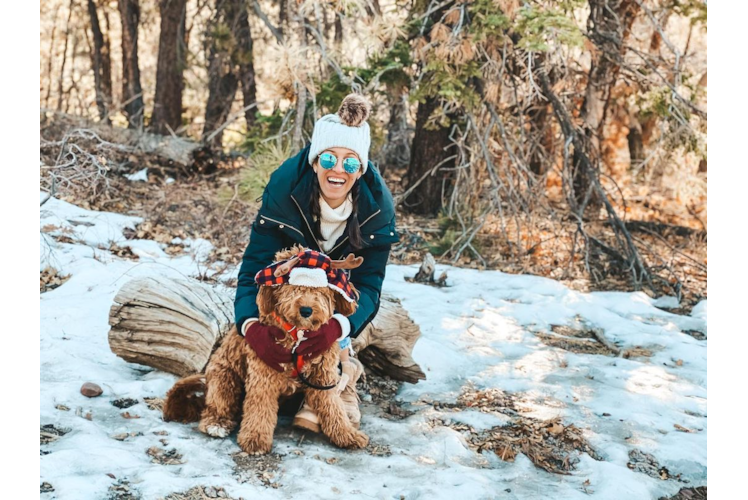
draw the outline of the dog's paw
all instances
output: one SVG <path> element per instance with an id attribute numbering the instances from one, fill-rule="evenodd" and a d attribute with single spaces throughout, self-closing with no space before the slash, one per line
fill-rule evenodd
<path id="1" fill-rule="evenodd" d="M 225 438 L 230 434 L 229 430 L 217 425 L 212 425 L 207 427 L 206 432 L 210 436 L 218 438 Z"/>
<path id="2" fill-rule="evenodd" d="M 272 446 L 272 437 L 269 439 L 265 439 L 258 435 L 251 435 L 248 433 L 240 433 L 237 439 L 237 443 L 243 451 L 250 455 L 263 455 L 271 452 Z"/>
<path id="3" fill-rule="evenodd" d="M 338 447 L 356 449 L 364 448 L 369 444 L 369 436 L 359 430 L 354 430 L 353 431 L 342 436 L 338 436 L 334 439 L 330 438 Z"/>
<path id="4" fill-rule="evenodd" d="M 227 422 L 221 421 L 217 422 L 203 419 L 198 426 L 198 429 L 209 436 L 222 439 L 227 437 L 232 431 L 236 424 L 232 422 Z"/>

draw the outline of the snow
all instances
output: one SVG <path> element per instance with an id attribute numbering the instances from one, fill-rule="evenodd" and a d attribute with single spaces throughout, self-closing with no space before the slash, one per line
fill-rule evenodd
<path id="1" fill-rule="evenodd" d="M 148 170 L 148 168 L 144 168 L 139 171 L 133 174 L 127 174 L 123 175 L 129 180 L 132 181 L 136 181 L 147 182 L 148 180 L 147 174 Z"/>
<path id="2" fill-rule="evenodd" d="M 41 309 L 40 353 L 41 365 L 40 423 L 71 429 L 69 433 L 42 448 L 40 482 L 50 482 L 55 489 L 41 498 L 104 498 L 115 479 L 126 479 L 143 498 L 155 498 L 197 486 L 222 486 L 232 497 L 257 498 L 339 498 L 344 495 L 377 498 L 603 498 L 607 499 L 654 498 L 675 493 L 680 487 L 706 484 L 707 404 L 706 343 L 682 332 L 690 329 L 706 333 L 707 304 L 705 299 L 686 317 L 663 310 L 679 305 L 672 297 L 653 299 L 642 293 L 600 292 L 583 294 L 547 278 L 438 266 L 436 273 L 448 272 L 447 288 L 406 282 L 418 266 L 388 265 L 383 291 L 398 297 L 423 334 L 412 353 L 427 375 L 427 380 L 403 385 L 395 398 L 415 414 L 402 420 L 389 420 L 365 413 L 361 427 L 376 445 L 391 447 L 391 457 L 337 449 L 323 437 L 302 434 L 290 427 L 288 418 L 280 418 L 273 451 L 282 455 L 276 490 L 254 482 L 238 483 L 231 454 L 238 452 L 235 434 L 224 440 L 208 438 L 189 425 L 162 422 L 159 412 L 147 409 L 143 397 L 163 397 L 177 377 L 124 361 L 110 352 L 107 340 L 109 308 L 118 289 L 131 278 L 156 274 L 183 278 L 206 272 L 205 259 L 212 248 L 206 240 L 183 240 L 187 254 L 171 258 L 156 241 L 127 240 L 122 233 L 142 221 L 136 217 L 88 211 L 53 198 L 40 208 L 40 269 L 50 266 L 71 277 L 64 285 L 40 295 Z M 575 471 L 566 476 L 545 472 L 520 453 L 513 462 L 504 462 L 491 452 L 471 451 L 462 432 L 428 423 L 434 418 L 468 425 L 478 432 L 511 423 L 510 416 L 477 410 L 435 409 L 429 401 L 454 402 L 465 387 L 501 390 L 522 395 L 523 415 L 543 419 L 556 418 L 580 428 L 603 461 L 581 454 Z M 551 324 L 597 328 L 622 351 L 639 346 L 652 350 L 652 357 L 614 357 L 574 353 L 542 343 L 535 333 L 551 331 Z M 633 448 L 651 454 L 683 481 L 655 479 L 627 468 L 628 454 Z M 155 465 L 145 451 L 151 446 L 179 450 L 184 465 Z M 90 400 L 79 393 L 80 386 L 88 380 L 99 384 L 105 393 Z M 140 260 L 120 259 L 108 250 L 111 244 L 130 247 Z M 137 405 L 121 411 L 109 403 L 124 396 L 139 400 Z M 118 442 L 111 436 L 126 433 L 143 433 Z M 66 235 L 73 243 L 57 242 L 54 235 Z M 141 418 L 123 419 L 124 410 Z M 678 432 L 676 424 L 694 432 Z"/>

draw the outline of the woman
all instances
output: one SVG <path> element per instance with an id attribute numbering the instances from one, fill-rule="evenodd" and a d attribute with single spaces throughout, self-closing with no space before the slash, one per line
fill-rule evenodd
<path id="1" fill-rule="evenodd" d="M 349 278 L 360 294 L 356 313 L 347 318 L 338 314 L 320 329 L 318 338 L 339 339 L 342 367 L 348 381 L 341 393 L 349 418 L 357 428 L 361 419 L 355 385 L 363 370 L 361 363 L 349 356 L 350 338 L 355 338 L 373 318 L 379 308 L 381 289 L 391 245 L 399 240 L 395 227 L 395 211 L 392 196 L 375 166 L 369 162 L 370 132 L 367 120 L 370 110 L 368 102 L 360 95 L 350 94 L 343 101 L 337 113 L 326 115 L 316 122 L 311 142 L 295 156 L 285 161 L 272 175 L 262 197 L 262 206 L 252 226 L 249 244 L 244 254 L 239 273 L 235 307 L 236 323 L 239 331 L 256 352 L 264 354 L 267 358 L 282 361 L 282 354 L 276 353 L 275 332 L 258 322 L 257 289 L 254 280 L 255 274 L 272 262 L 277 251 L 299 244 L 325 253 L 333 259 L 341 259 L 351 253 L 364 258 L 362 265 L 351 272 Z M 316 416 L 304 403 L 294 419 L 294 425 L 320 432 Z"/>

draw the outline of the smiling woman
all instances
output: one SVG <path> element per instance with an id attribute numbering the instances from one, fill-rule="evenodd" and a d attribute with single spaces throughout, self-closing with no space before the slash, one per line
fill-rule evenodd
<path id="1" fill-rule="evenodd" d="M 236 324 L 239 332 L 252 346 L 260 342 L 266 327 L 259 324 L 255 274 L 273 261 L 275 253 L 296 244 L 325 253 L 334 260 L 342 259 L 350 253 L 363 258 L 363 264 L 350 273 L 349 280 L 359 293 L 358 306 L 355 313 L 347 317 L 337 314 L 318 331 L 334 330 L 338 335 L 327 337 L 339 338 L 341 364 L 349 382 L 338 387 L 349 418 L 356 428 L 361 421 L 355 384 L 363 371 L 362 365 L 352 355 L 350 338 L 356 338 L 376 315 L 380 305 L 380 296 L 391 245 L 399 240 L 395 227 L 395 211 L 392 196 L 377 169 L 368 159 L 371 137 L 367 119 L 370 113 L 369 102 L 360 95 L 350 94 L 343 101 L 337 113 L 325 115 L 316 122 L 311 143 L 294 157 L 287 160 L 273 173 L 262 197 L 262 205 L 253 226 L 239 273 L 235 307 Z M 318 431 L 317 416 L 303 404 L 294 421 L 294 425 Z M 269 341 L 265 347 L 272 350 L 274 343 Z"/>

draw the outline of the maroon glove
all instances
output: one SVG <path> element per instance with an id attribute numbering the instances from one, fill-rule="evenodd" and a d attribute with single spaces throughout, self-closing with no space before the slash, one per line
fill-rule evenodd
<path id="1" fill-rule="evenodd" d="M 285 337 L 285 333 L 277 327 L 264 325 L 257 321 L 250 324 L 245 334 L 245 340 L 255 352 L 262 361 L 275 370 L 282 373 L 285 370 L 279 365 L 282 363 L 292 363 L 292 358 L 290 350 L 285 348 L 277 342 Z"/>
<path id="2" fill-rule="evenodd" d="M 318 330 L 305 332 L 305 338 L 296 349 L 296 353 L 303 356 L 308 359 L 312 358 L 328 350 L 338 339 L 342 333 L 342 328 L 337 319 L 333 318 L 321 326 Z"/>

